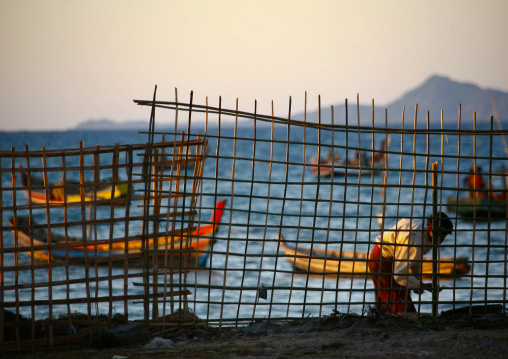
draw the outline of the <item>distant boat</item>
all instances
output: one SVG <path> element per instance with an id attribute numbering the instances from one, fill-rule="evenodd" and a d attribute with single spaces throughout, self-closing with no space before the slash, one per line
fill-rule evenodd
<path id="1" fill-rule="evenodd" d="M 329 177 L 333 174 L 335 175 L 342 176 L 346 174 L 345 167 L 346 163 L 338 158 L 334 157 L 334 155 L 330 153 L 330 155 L 326 158 L 320 158 L 319 160 L 317 156 L 310 158 L 311 170 L 314 175 L 321 177 Z M 354 171 L 358 174 L 358 170 L 351 170 Z"/>
<path id="2" fill-rule="evenodd" d="M 467 219 L 487 220 L 496 219 L 506 219 L 507 209 L 507 204 L 505 200 L 486 199 L 465 198 L 447 197 L 447 209 Z"/>
<path id="3" fill-rule="evenodd" d="M 59 204 L 81 202 L 82 200 L 80 191 L 81 185 L 73 181 L 69 181 L 49 184 L 45 186 L 43 179 L 36 176 L 30 175 L 19 165 L 21 186 L 25 187 L 24 191 L 34 204 Z M 113 186 L 106 184 L 98 184 L 95 194 L 93 188 L 96 185 L 92 183 L 86 183 L 85 188 L 84 201 L 116 199 L 115 204 L 119 205 L 125 203 L 128 190 L 128 185 L 124 183 Z M 47 198 L 45 188 L 47 187 L 48 196 Z"/>
<path id="4" fill-rule="evenodd" d="M 370 157 L 359 151 L 355 155 L 355 156 L 345 161 L 340 158 L 340 155 L 332 150 L 328 151 L 325 158 L 312 157 L 310 160 L 310 166 L 313 174 L 320 177 L 330 177 L 332 174 L 341 176 L 346 175 L 352 175 L 378 173 L 386 168 L 386 150 L 390 142 L 390 138 L 389 136 L 387 146 L 384 141 L 382 141 L 378 150 Z"/>
<path id="5" fill-rule="evenodd" d="M 35 259 L 47 262 L 52 261 L 67 261 L 84 260 L 87 256 L 90 261 L 107 263 L 111 260 L 117 263 L 124 263 L 120 261 L 128 257 L 129 263 L 141 258 L 142 239 L 130 239 L 126 245 L 125 241 L 106 243 L 102 239 L 99 244 L 88 244 L 84 247 L 82 238 L 65 236 L 51 231 L 51 251 L 49 251 L 47 240 L 49 234 L 45 228 L 33 228 L 29 231 L 30 227 L 37 227 L 37 223 L 32 222 L 30 226 L 28 217 L 16 217 L 16 226 L 13 219 L 8 220 L 19 246 L 34 250 L 23 252 Z M 213 242 L 212 238 L 206 237 L 216 232 L 220 223 L 226 200 L 217 201 L 217 207 L 210 219 L 211 224 L 200 226 L 194 230 L 190 236 L 184 232 L 182 236 L 159 236 L 156 241 L 149 239 L 146 247 L 152 252 L 160 253 L 159 258 L 167 256 L 177 259 L 178 264 L 185 253 L 192 257 L 203 255 Z"/>
<path id="6" fill-rule="evenodd" d="M 369 275 L 367 263 L 369 254 L 360 252 L 344 251 L 319 248 L 304 248 L 300 247 L 294 248 L 288 246 L 282 237 L 278 235 L 280 247 L 294 268 L 308 273 L 319 274 L 339 274 L 343 276 L 362 276 Z M 470 272 L 470 267 L 466 259 L 458 258 L 455 260 L 451 258 L 441 258 L 438 264 L 438 272 L 441 279 L 446 278 L 451 278 L 464 275 Z M 432 259 L 428 258 L 424 258 L 422 265 L 422 277 L 427 278 L 432 278 L 433 266 Z"/>

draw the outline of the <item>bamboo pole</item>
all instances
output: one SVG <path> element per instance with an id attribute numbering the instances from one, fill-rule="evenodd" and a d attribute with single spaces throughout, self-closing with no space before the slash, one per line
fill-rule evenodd
<path id="1" fill-rule="evenodd" d="M 433 272 L 432 281 L 432 315 L 437 318 L 438 312 L 439 288 L 438 277 L 438 238 L 439 234 L 438 227 L 439 224 L 438 219 L 438 205 L 437 201 L 438 195 L 437 185 L 438 163 L 437 161 L 432 164 L 432 233 L 433 243 L 432 249 L 433 267 L 432 274 Z"/>
<path id="2" fill-rule="evenodd" d="M 306 162 L 307 157 L 306 150 L 307 135 L 306 126 L 303 129 L 303 159 L 302 174 L 301 197 L 299 203 L 299 212 L 297 230 L 297 236 L 296 241 L 298 242 L 299 238 L 299 234 L 301 229 L 301 224 L 303 205 L 304 190 Z M 291 274 L 291 278 L 289 292 L 289 297 L 288 302 L 290 303 L 293 294 L 293 291 L 295 275 L 294 270 Z M 305 92 L 304 97 L 304 121 L 306 124 L 307 118 L 307 92 Z M 290 305 L 288 304 L 286 312 L 286 317 L 290 316 L 289 315 L 290 309 Z M 279 228 L 279 236 L 281 236 L 281 232 L 282 228 Z M 254 157 L 254 152 L 253 153 L 253 159 Z"/>
<path id="3" fill-rule="evenodd" d="M 493 109 L 495 114 L 495 118 L 500 131 L 504 130 L 502 128 L 502 127 L 498 111 L 494 98 L 495 97 L 491 97 L 491 101 Z M 508 145 L 504 134 L 501 134 L 501 138 L 503 143 L 504 150 L 507 157 L 508 157 Z M 492 132 L 492 128 L 491 126 L 491 130 Z"/>
<path id="4" fill-rule="evenodd" d="M 47 239 L 48 251 L 48 258 L 51 258 L 51 246 L 52 242 L 51 235 L 51 226 L 50 205 L 49 203 L 50 195 L 47 166 L 47 159 L 45 155 L 45 147 L 41 147 L 42 155 L 42 163 L 44 178 L 44 188 L 46 196 L 46 217 L 48 233 Z M 48 308 L 49 318 L 52 319 L 53 317 L 53 290 L 52 286 L 48 286 Z M 50 324 L 48 338 L 50 348 L 53 346 L 53 325 Z M 48 282 L 51 283 L 52 281 L 52 261 L 48 259 Z"/>
<path id="5" fill-rule="evenodd" d="M 344 193 L 342 209 L 341 234 L 341 240 L 340 249 L 342 253 L 344 246 L 345 222 L 346 214 L 347 195 L 348 191 L 348 185 L 349 181 L 344 181 L 344 186 L 343 193 Z M 348 118 L 349 120 L 348 113 L 348 101 L 349 100 L 345 99 L 345 123 L 346 127 L 345 134 L 345 149 L 346 163 L 345 174 L 347 178 L 347 160 L 349 157 L 349 125 Z M 336 288 L 335 302 L 338 303 L 339 301 L 338 297 L 339 291 L 340 277 L 341 276 L 337 275 L 336 284 L 335 288 Z M 337 304 L 335 304 L 335 310 L 338 310 Z M 339 267 L 341 262 L 339 258 Z"/>

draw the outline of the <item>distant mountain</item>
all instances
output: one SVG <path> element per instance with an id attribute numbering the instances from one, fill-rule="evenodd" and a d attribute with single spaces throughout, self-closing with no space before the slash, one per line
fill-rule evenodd
<path id="1" fill-rule="evenodd" d="M 141 120 L 135 121 L 118 122 L 108 119 L 91 119 L 78 124 L 73 130 L 148 130 L 149 122 Z"/>
<path id="2" fill-rule="evenodd" d="M 497 108 L 501 121 L 508 121 L 508 93 L 490 89 L 482 89 L 473 84 L 453 81 L 446 77 L 433 75 L 422 84 L 386 106 L 375 106 L 374 113 L 374 126 L 379 127 L 384 127 L 386 119 L 389 127 L 400 127 L 402 118 L 402 111 L 405 106 L 405 127 L 414 127 L 415 105 L 418 104 L 417 124 L 419 128 L 426 126 L 426 115 L 428 110 L 430 122 L 434 128 L 439 123 L 442 109 L 445 127 L 457 129 L 459 104 L 461 104 L 461 124 L 471 124 L 473 120 L 473 113 L 476 112 L 478 122 L 484 124 L 489 122 L 491 116 L 496 116 L 492 103 L 492 98 Z M 148 121 L 140 121 L 118 122 L 106 119 L 88 120 L 78 125 L 75 129 L 82 130 L 111 130 L 126 129 L 147 130 L 149 125 Z M 372 126 L 372 106 L 363 104 L 359 106 L 360 126 Z M 358 115 L 356 99 L 348 102 L 348 124 L 353 126 L 358 125 Z M 334 106 L 334 124 L 346 124 L 345 104 L 342 102 Z M 321 108 L 321 118 L 323 123 L 331 123 L 331 113 L 330 106 Z M 318 122 L 318 110 L 307 112 L 307 122 Z M 292 116 L 293 120 L 303 121 L 304 113 L 297 113 Z M 159 126 L 163 125 L 155 123 Z"/>
<path id="3" fill-rule="evenodd" d="M 473 113 L 476 112 L 477 121 L 490 121 L 490 117 L 495 115 L 492 103 L 493 98 L 501 120 L 508 120 L 508 93 L 489 89 L 482 89 L 475 85 L 470 83 L 463 83 L 455 82 L 446 77 L 436 76 L 432 76 L 420 86 L 408 92 L 400 98 L 387 106 L 389 112 L 401 111 L 404 105 L 414 116 L 414 108 L 416 103 L 418 103 L 418 116 L 423 119 L 426 119 L 426 112 L 429 111 L 431 122 L 440 121 L 440 113 L 442 108 L 443 116 L 447 123 L 451 121 L 457 125 L 459 104 L 461 104 L 462 121 L 467 121 L 471 123 L 473 119 Z"/>
<path id="4" fill-rule="evenodd" d="M 508 120 L 508 93 L 489 89 L 482 89 L 472 83 L 461 83 L 453 81 L 446 77 L 436 75 L 431 77 L 418 87 L 409 91 L 401 97 L 386 106 L 375 106 L 374 113 L 374 125 L 384 127 L 386 116 L 389 127 L 400 126 L 402 118 L 402 112 L 405 105 L 405 127 L 412 127 L 414 123 L 414 117 L 415 105 L 418 104 L 417 120 L 419 127 L 426 126 L 426 115 L 429 110 L 429 122 L 435 125 L 440 122 L 441 110 L 443 110 L 443 119 L 446 126 L 456 128 L 458 121 L 458 114 L 459 104 L 461 104 L 461 124 L 472 123 L 473 119 L 473 114 L 476 110 L 477 121 L 484 123 L 490 121 L 490 117 L 495 115 L 492 103 L 493 98 L 502 122 Z M 359 105 L 361 126 L 372 126 L 372 105 Z M 345 124 L 346 117 L 345 104 L 341 103 L 334 106 L 334 124 Z M 348 125 L 358 125 L 358 115 L 356 101 L 348 103 Z M 331 115 L 330 108 L 322 108 L 321 115 L 322 123 L 330 123 Z M 318 122 L 318 110 L 307 113 L 307 121 Z M 292 119 L 303 120 L 303 114 L 296 114 Z M 388 116 L 384 115 L 387 109 Z"/>

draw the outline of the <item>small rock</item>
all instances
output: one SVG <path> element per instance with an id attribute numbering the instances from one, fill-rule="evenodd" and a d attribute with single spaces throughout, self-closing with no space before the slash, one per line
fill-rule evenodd
<path id="1" fill-rule="evenodd" d="M 145 349 L 167 348 L 169 348 L 173 346 L 175 346 L 175 344 L 172 340 L 159 337 L 154 337 L 149 343 L 144 346 Z"/>

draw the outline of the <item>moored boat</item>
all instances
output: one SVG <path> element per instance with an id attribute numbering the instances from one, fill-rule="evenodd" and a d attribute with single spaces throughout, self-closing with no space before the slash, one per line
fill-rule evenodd
<path id="1" fill-rule="evenodd" d="M 320 159 L 319 160 L 317 156 L 310 159 L 311 170 L 314 175 L 321 177 L 329 177 L 333 174 L 335 175 L 342 176 L 346 174 L 345 169 L 345 162 L 341 160 L 331 159 L 330 158 Z"/>
<path id="2" fill-rule="evenodd" d="M 44 186 L 44 181 L 40 178 L 29 174 L 20 166 L 20 177 L 21 185 L 25 187 L 24 191 L 31 201 L 35 204 L 60 204 L 82 202 L 81 192 L 81 184 L 70 181 L 54 183 Z M 114 199 L 116 205 L 124 204 L 128 193 L 128 184 L 122 183 L 116 185 L 102 184 L 98 184 L 96 190 L 92 189 L 96 186 L 92 183 L 86 183 L 85 188 L 84 201 L 103 200 L 109 200 Z M 45 187 L 47 187 L 47 196 Z"/>
<path id="3" fill-rule="evenodd" d="M 491 198 L 490 199 L 486 198 L 480 199 L 474 198 L 465 198 L 447 197 L 447 209 L 467 219 L 485 220 L 498 219 L 506 219 L 507 209 L 507 204 L 505 200 L 498 200 Z"/>
<path id="4" fill-rule="evenodd" d="M 50 235 L 47 230 L 33 221 L 30 225 L 28 218 L 19 216 L 15 220 L 9 218 L 8 222 L 19 246 L 32 249 L 24 252 L 35 259 L 47 262 L 52 261 L 64 261 L 87 260 L 100 263 L 112 261 L 117 262 L 128 259 L 130 264 L 140 260 L 142 253 L 142 240 L 141 236 L 131 238 L 126 241 L 108 242 L 101 240 L 96 243 L 83 245 L 83 241 L 81 238 L 66 236 L 52 231 Z M 179 236 L 168 236 L 160 235 L 155 239 L 149 239 L 146 247 L 152 254 L 156 253 L 159 258 L 168 257 L 179 260 L 173 261 L 175 266 L 187 255 L 191 257 L 199 257 L 209 252 L 209 248 L 215 238 L 205 237 L 217 232 L 225 204 L 225 200 L 217 202 L 216 209 L 210 219 L 211 224 L 202 225 L 193 230 L 192 234 L 184 233 Z M 50 244 L 48 245 L 48 234 L 50 237 Z M 199 263 L 204 262 L 199 259 Z"/>
<path id="5" fill-rule="evenodd" d="M 357 151 L 354 156 L 346 161 L 342 160 L 339 154 L 334 152 L 333 150 L 329 150 L 324 158 L 320 158 L 317 156 L 310 158 L 310 164 L 311 170 L 314 175 L 321 177 L 330 177 L 332 174 L 340 176 L 346 175 L 349 176 L 354 176 L 360 174 L 374 174 L 378 173 L 386 168 L 386 150 L 388 147 L 384 141 L 382 141 L 378 150 L 376 150 L 372 156 L 368 156 L 363 152 Z"/>
<path id="6" fill-rule="evenodd" d="M 288 246 L 281 235 L 278 236 L 280 247 L 291 264 L 295 269 L 314 274 L 338 274 L 342 276 L 364 276 L 369 275 L 368 270 L 368 253 L 316 248 L 294 247 Z M 438 272 L 441 279 L 446 279 L 464 275 L 470 272 L 470 267 L 466 259 L 458 258 L 455 260 L 451 258 L 441 258 L 438 264 Z M 433 266 L 432 259 L 428 258 L 424 258 L 422 264 L 422 277 L 427 278 L 432 278 Z"/>

